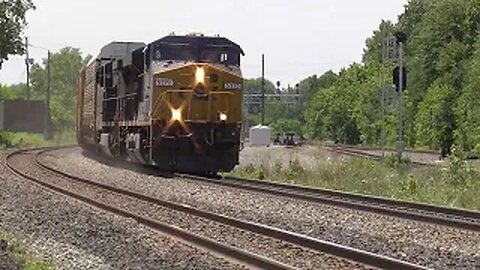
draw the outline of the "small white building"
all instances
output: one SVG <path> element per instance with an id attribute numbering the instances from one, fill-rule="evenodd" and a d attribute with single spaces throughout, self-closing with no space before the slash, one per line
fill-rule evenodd
<path id="1" fill-rule="evenodd" d="M 268 126 L 256 125 L 258 126 L 251 127 L 249 130 L 249 142 L 250 146 L 270 146 L 271 142 L 271 130 Z"/>

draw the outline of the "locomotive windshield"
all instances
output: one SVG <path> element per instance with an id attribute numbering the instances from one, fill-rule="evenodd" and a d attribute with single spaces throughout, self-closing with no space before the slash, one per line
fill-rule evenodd
<path id="1" fill-rule="evenodd" d="M 173 46 L 172 45 L 168 46 L 164 46 L 156 49 L 153 56 L 154 60 L 161 61 L 169 60 L 192 61 L 211 63 L 217 63 L 231 65 L 240 65 L 240 59 L 239 55 L 227 49 L 219 48 L 204 48 L 200 49 L 192 48 L 187 46 L 177 45 Z"/>
<path id="2" fill-rule="evenodd" d="M 186 36 L 170 36 L 157 41 L 152 44 L 153 49 L 152 56 L 153 60 L 160 61 L 174 60 L 187 61 L 191 61 L 232 65 L 240 66 L 240 55 L 244 53 L 238 45 L 226 39 L 222 38 L 192 37 Z"/>

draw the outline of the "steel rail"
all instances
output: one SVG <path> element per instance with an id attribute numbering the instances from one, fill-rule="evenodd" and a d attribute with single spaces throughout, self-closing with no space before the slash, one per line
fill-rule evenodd
<path id="1" fill-rule="evenodd" d="M 213 240 L 190 232 L 186 230 L 155 220 L 145 216 L 136 214 L 82 195 L 53 184 L 47 183 L 41 180 L 21 171 L 13 166 L 9 161 L 14 155 L 23 154 L 29 150 L 22 150 L 8 155 L 5 160 L 5 166 L 18 175 L 29 180 L 38 185 L 44 187 L 60 194 L 68 196 L 98 208 L 102 210 L 110 212 L 123 217 L 132 218 L 140 224 L 144 225 L 176 239 L 180 239 L 184 242 L 225 257 L 249 267 L 256 269 L 268 269 L 291 270 L 295 268 L 259 255 L 234 247 Z"/>
<path id="2" fill-rule="evenodd" d="M 369 153 L 362 152 L 364 151 L 375 150 L 377 149 L 365 149 L 359 148 L 359 149 L 351 147 L 337 146 L 323 146 L 326 148 L 330 149 L 331 151 L 346 155 L 358 157 L 375 160 L 381 160 L 383 156 Z M 441 167 L 442 165 L 423 162 L 417 161 L 410 161 L 411 164 L 416 166 L 423 167 Z M 414 152 L 408 152 L 411 153 L 416 153 Z"/>
<path id="3" fill-rule="evenodd" d="M 233 218 L 207 211 L 202 210 L 189 206 L 155 198 L 142 194 L 103 184 L 73 175 L 64 172 L 51 167 L 40 161 L 36 158 L 36 163 L 43 168 L 50 171 L 65 177 L 100 188 L 167 208 L 227 225 L 262 235 L 268 237 L 277 239 L 319 252 L 325 253 L 357 262 L 381 268 L 410 269 L 427 269 L 427 268 L 417 265 L 392 258 L 353 248 L 318 239 L 265 225 Z M 41 152 L 36 155 L 41 155 Z"/>
<path id="4" fill-rule="evenodd" d="M 177 175 L 183 178 L 226 186 L 258 192 L 318 203 L 324 204 L 390 216 L 460 229 L 475 231 L 480 231 L 480 212 L 460 209 L 442 207 L 433 205 L 421 204 L 410 202 L 356 194 L 325 189 L 306 187 L 297 185 L 269 182 L 261 180 L 232 177 L 215 178 L 182 174 Z M 435 215 L 441 214 L 449 217 Z"/>

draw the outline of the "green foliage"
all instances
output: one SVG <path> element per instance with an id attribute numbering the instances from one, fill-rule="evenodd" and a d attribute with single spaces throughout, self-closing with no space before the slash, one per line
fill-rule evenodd
<path id="1" fill-rule="evenodd" d="M 297 136 L 303 135 L 303 129 L 302 124 L 301 122 L 297 120 L 287 119 L 280 119 L 273 123 L 272 123 L 271 127 L 273 130 L 273 134 L 278 133 L 294 132 Z"/>
<path id="2" fill-rule="evenodd" d="M 303 80 L 299 84 L 299 91 L 302 95 L 306 106 L 307 106 L 317 91 L 328 88 L 334 85 L 338 78 L 337 74 L 330 70 L 319 77 L 316 75 L 311 76 Z"/>
<path id="3" fill-rule="evenodd" d="M 393 154 L 386 155 L 384 161 L 385 165 L 389 167 L 389 168 L 396 169 L 400 171 L 404 171 L 408 169 L 410 165 L 411 162 L 409 158 L 404 156 L 401 156 L 397 153 L 391 153 Z"/>
<path id="4" fill-rule="evenodd" d="M 36 9 L 31 0 L 1 0 L 0 5 L 0 70 L 4 60 L 8 60 L 8 55 L 23 54 L 24 50 L 23 37 L 23 31 L 27 24 L 26 17 L 27 10 Z"/>
<path id="5" fill-rule="evenodd" d="M 4 131 L 0 131 L 0 148 L 6 149 L 7 148 L 25 148 L 40 147 L 49 145 L 49 143 L 45 140 L 43 136 L 38 134 L 20 133 L 15 133 Z"/>
<path id="6" fill-rule="evenodd" d="M 282 168 L 278 160 L 270 173 L 262 167 L 257 168 L 252 164 L 242 167 L 238 167 L 234 170 L 233 175 L 256 178 L 260 171 L 262 176 L 267 180 L 324 188 L 333 189 L 378 196 L 436 204 L 480 210 L 480 182 L 476 181 L 480 176 L 479 172 L 468 168 L 464 163 L 454 159 L 449 168 L 417 168 L 405 167 L 402 171 L 385 163 L 363 159 L 351 158 L 347 160 L 335 161 L 309 169 L 304 168 L 297 158 L 290 160 L 289 167 Z M 457 155 L 457 149 L 452 152 Z"/>
<path id="7" fill-rule="evenodd" d="M 391 79 L 392 65 L 382 63 L 382 42 L 384 38 L 400 30 L 407 34 L 406 61 L 408 80 L 407 89 L 404 93 L 404 135 L 407 146 L 434 149 L 450 149 L 455 142 L 466 151 L 473 151 L 480 143 L 480 66 L 480 0 L 410 0 L 397 24 L 387 21 L 382 21 L 379 27 L 366 42 L 363 58 L 363 64 L 354 64 L 343 70 L 327 88 L 315 91 L 305 112 L 306 130 L 310 137 L 325 140 L 331 140 L 351 144 L 359 143 L 376 145 L 380 143 L 382 125 L 385 124 L 387 144 L 392 146 L 397 139 L 397 99 L 391 92 L 387 94 L 388 106 L 385 112 L 385 123 L 382 119 L 382 78 L 387 78 L 387 85 Z M 309 82 L 313 78 L 308 78 L 304 81 Z"/>
<path id="8" fill-rule="evenodd" d="M 253 164 L 249 164 L 239 169 L 238 174 L 240 176 L 245 176 L 252 177 L 256 179 L 264 180 L 267 173 L 265 169 L 266 168 L 260 167 L 256 168 Z"/>
<path id="9" fill-rule="evenodd" d="M 468 165 L 466 161 L 465 156 L 462 150 L 456 146 L 452 146 L 452 153 L 449 159 L 449 164 L 448 169 L 444 171 L 444 176 L 447 181 L 452 184 L 462 186 L 466 185 L 471 179 L 471 170 Z"/>
<path id="10" fill-rule="evenodd" d="M 319 77 L 315 75 L 309 77 L 303 80 L 294 88 L 289 86 L 281 90 L 283 94 L 301 94 L 301 97 L 296 104 L 286 104 L 281 98 L 275 99 L 270 99 L 265 105 L 265 116 L 266 124 L 270 125 L 274 128 L 274 132 L 293 132 L 299 135 L 303 135 L 305 122 L 305 110 L 309 105 L 314 94 L 323 89 L 330 87 L 337 81 L 338 75 L 331 71 L 328 71 Z M 245 117 L 248 122 L 254 125 L 260 122 L 260 115 L 261 109 L 259 104 L 255 104 L 245 108 L 247 113 Z M 244 79 L 244 90 L 245 94 L 260 93 L 261 87 L 261 78 L 255 79 Z M 273 82 L 266 80 L 265 84 L 266 94 L 278 93 L 277 89 Z"/>
<path id="11" fill-rule="evenodd" d="M 23 91 L 25 87 L 26 86 L 22 84 L 14 85 L 6 86 L 8 85 L 1 85 L 0 83 L 0 100 L 13 100 L 20 99 L 23 93 Z"/>
<path id="12" fill-rule="evenodd" d="M 79 72 L 87 63 L 91 56 L 83 58 L 79 49 L 67 47 L 62 49 L 58 52 L 51 55 L 51 97 L 50 108 L 54 131 L 58 133 L 74 130 L 76 106 L 76 82 Z M 39 99 L 44 100 L 47 87 L 47 72 L 46 67 L 48 59 L 44 59 L 42 65 L 36 64 L 32 66 L 31 76 L 32 92 L 33 99 Z"/>
<path id="13" fill-rule="evenodd" d="M 9 246 L 8 250 L 12 254 L 25 270 L 54 270 L 55 268 L 54 264 L 50 262 L 46 261 L 40 260 L 29 254 L 26 249 L 19 244 L 17 240 L 13 238 L 10 234 L 0 232 L 0 239 L 6 240 Z"/>
<path id="14" fill-rule="evenodd" d="M 403 186 L 403 191 L 409 196 L 414 196 L 417 191 L 417 182 L 414 175 L 412 174 L 408 174 Z"/>
<path id="15" fill-rule="evenodd" d="M 300 163 L 298 159 L 298 157 L 294 157 L 293 160 L 290 160 L 288 169 L 286 173 L 286 177 L 288 180 L 292 180 L 301 176 L 304 175 L 305 171 L 303 167 Z"/>
<path id="16" fill-rule="evenodd" d="M 455 127 L 455 121 L 453 113 L 453 109 L 455 97 L 455 92 L 453 88 L 447 85 L 437 82 L 430 87 L 427 91 L 426 97 L 420 104 L 417 116 L 417 145 L 426 145 L 433 149 L 437 149 L 442 147 L 449 148 L 451 143 L 453 140 L 453 134 Z"/>

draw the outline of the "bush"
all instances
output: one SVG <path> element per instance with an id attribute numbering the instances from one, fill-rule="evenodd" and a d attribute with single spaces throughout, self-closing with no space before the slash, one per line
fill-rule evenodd
<path id="1" fill-rule="evenodd" d="M 291 180 L 294 178 L 304 175 L 305 171 L 303 167 L 301 165 L 297 157 L 293 158 L 295 159 L 289 161 L 289 167 L 287 173 L 287 179 Z"/>
<path id="2" fill-rule="evenodd" d="M 417 182 L 414 175 L 409 173 L 403 185 L 403 190 L 407 195 L 412 196 L 417 192 Z"/>
<path id="3" fill-rule="evenodd" d="M 404 156 L 401 156 L 397 153 L 393 153 L 386 156 L 384 160 L 384 161 L 387 167 L 394 169 L 405 170 L 410 166 L 411 162 L 409 158 Z"/>
<path id="4" fill-rule="evenodd" d="M 463 187 L 471 182 L 473 177 L 475 173 L 469 166 L 466 160 L 466 156 L 459 146 L 452 146 L 451 154 L 449 158 L 449 164 L 447 170 L 444 170 L 444 177 L 447 179 L 445 180 L 454 186 Z"/>
<path id="5" fill-rule="evenodd" d="M 274 177 L 278 177 L 281 176 L 283 167 L 281 162 L 280 160 L 276 160 L 276 161 L 273 166 L 272 170 L 272 174 Z"/>
<path id="6" fill-rule="evenodd" d="M 0 148 L 4 149 L 13 148 L 30 148 L 48 146 L 50 143 L 44 139 L 43 135 L 38 134 L 24 133 L 14 133 L 6 131 L 0 131 Z"/>

